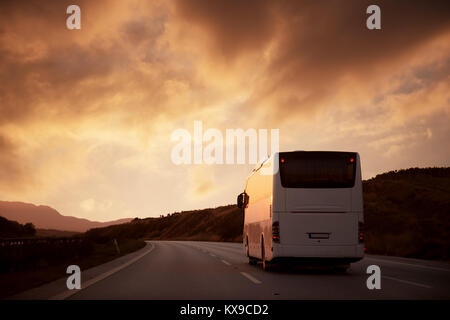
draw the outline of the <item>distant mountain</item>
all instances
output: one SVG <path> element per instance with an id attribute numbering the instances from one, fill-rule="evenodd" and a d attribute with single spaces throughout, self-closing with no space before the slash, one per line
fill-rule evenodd
<path id="1" fill-rule="evenodd" d="M 32 223 L 36 228 L 43 229 L 50 229 L 66 231 L 84 232 L 92 228 L 106 227 L 107 226 L 124 223 L 131 221 L 133 219 L 123 219 L 107 222 L 97 222 L 86 219 L 69 216 L 64 216 L 54 209 L 48 206 L 30 204 L 21 202 L 16 202 L 0 201 L 0 216 L 10 220 L 16 221 L 22 224 L 27 223 Z"/>
<path id="2" fill-rule="evenodd" d="M 450 168 L 412 168 L 384 173 L 363 182 L 363 190 L 365 217 L 366 243 L 367 253 L 429 259 L 450 260 Z M 242 241 L 243 218 L 242 211 L 234 205 L 230 205 L 212 209 L 178 212 L 158 218 L 135 219 L 129 223 L 91 230 L 85 234 L 97 240 L 115 238 L 140 238 L 160 240 L 192 240 L 215 241 Z"/>

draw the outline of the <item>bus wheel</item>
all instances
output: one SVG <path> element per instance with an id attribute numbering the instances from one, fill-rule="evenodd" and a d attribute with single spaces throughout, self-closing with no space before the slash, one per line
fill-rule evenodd
<path id="1" fill-rule="evenodd" d="M 246 239 L 246 255 L 248 259 L 248 264 L 253 265 L 257 263 L 257 260 L 254 258 L 250 256 L 249 251 L 248 236 Z"/>
<path id="2" fill-rule="evenodd" d="M 262 257 L 262 262 L 263 270 L 267 271 L 270 270 L 271 265 L 270 264 L 266 259 L 265 254 L 264 244 L 264 240 L 262 239 L 261 247 L 262 249 L 262 253 L 261 251 Z"/>

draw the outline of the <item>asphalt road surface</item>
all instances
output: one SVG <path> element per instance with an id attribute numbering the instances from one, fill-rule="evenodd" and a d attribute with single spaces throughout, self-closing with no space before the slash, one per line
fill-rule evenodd
<path id="1" fill-rule="evenodd" d="M 231 243 L 175 241 L 152 241 L 145 250 L 153 250 L 122 269 L 88 286 L 67 298 L 72 299 L 253 299 L 450 299 L 450 264 L 420 260 L 366 255 L 362 261 L 353 264 L 345 274 L 326 269 L 322 270 L 311 270 L 303 268 L 283 267 L 268 271 L 263 271 L 261 265 L 248 265 L 241 244 Z M 369 265 L 378 265 L 381 269 L 381 290 L 368 290 L 366 283 L 368 276 L 366 270 Z"/>

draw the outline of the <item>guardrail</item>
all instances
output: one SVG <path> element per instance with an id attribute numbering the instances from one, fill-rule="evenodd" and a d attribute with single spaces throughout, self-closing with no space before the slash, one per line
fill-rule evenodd
<path id="1" fill-rule="evenodd" d="M 92 251 L 92 243 L 84 237 L 68 237 L 66 238 L 26 238 L 0 239 L 0 272 L 18 271 L 33 268 L 38 268 L 45 267 L 83 256 L 89 255 Z"/>
<path id="2" fill-rule="evenodd" d="M 54 237 L 48 237 L 44 238 L 0 238 L 0 248 L 2 248 L 8 246 L 12 246 L 25 245 L 36 244 L 59 243 L 71 243 L 83 241 L 83 238 L 79 237 L 62 237 L 58 238 Z"/>

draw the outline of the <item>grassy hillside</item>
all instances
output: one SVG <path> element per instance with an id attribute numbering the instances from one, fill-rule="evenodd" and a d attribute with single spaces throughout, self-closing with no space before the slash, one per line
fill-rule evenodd
<path id="1" fill-rule="evenodd" d="M 102 241 L 103 238 L 107 239 L 112 238 L 122 239 L 131 238 L 142 238 L 158 240 L 190 240 L 225 241 L 241 241 L 242 237 L 243 220 L 242 211 L 233 205 L 229 205 L 212 209 L 208 209 L 180 212 L 173 213 L 163 217 L 157 218 L 135 219 L 129 223 L 102 228 L 92 229 L 85 234 L 96 241 Z"/>
<path id="2" fill-rule="evenodd" d="M 413 168 L 405 170 L 393 171 L 379 175 L 363 183 L 364 194 L 365 222 L 367 233 L 366 247 L 369 253 L 421 258 L 450 260 L 450 168 Z"/>
<path id="3" fill-rule="evenodd" d="M 68 231 L 64 231 L 51 229 L 36 229 L 36 237 L 59 237 L 57 238 L 66 237 L 70 237 L 81 234 L 78 232 Z"/>

